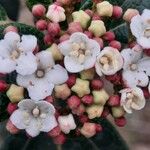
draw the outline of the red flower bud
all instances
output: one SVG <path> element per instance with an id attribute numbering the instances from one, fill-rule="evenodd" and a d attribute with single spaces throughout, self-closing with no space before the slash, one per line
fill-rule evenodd
<path id="1" fill-rule="evenodd" d="M 101 20 L 102 19 L 98 14 L 94 14 L 92 18 L 92 20 Z"/>
<path id="2" fill-rule="evenodd" d="M 45 100 L 50 103 L 53 103 L 54 101 L 54 100 L 52 96 L 48 96 L 48 98 L 47 96 Z"/>
<path id="3" fill-rule="evenodd" d="M 104 46 L 104 43 L 102 39 L 97 37 L 93 38 L 93 41 L 94 39 L 97 43 L 98 41 L 98 45 L 99 43 L 101 50 Z"/>
<path id="4" fill-rule="evenodd" d="M 69 77 L 67 81 L 66 82 L 69 88 L 70 87 L 71 88 L 76 82 L 76 75 L 72 74 L 73 75 L 69 75 Z"/>
<path id="5" fill-rule="evenodd" d="M 95 79 L 91 81 L 91 85 L 92 89 L 97 90 L 99 90 L 103 88 L 104 84 L 102 80 L 98 79 Z"/>
<path id="6" fill-rule="evenodd" d="M 110 42 L 109 45 L 110 46 L 119 50 L 121 50 L 121 43 L 118 41 L 114 40 Z"/>
<path id="7" fill-rule="evenodd" d="M 44 37 L 44 41 L 46 45 L 51 45 L 53 42 L 53 38 L 48 34 L 47 33 Z"/>
<path id="8" fill-rule="evenodd" d="M 121 18 L 121 17 L 123 13 L 123 11 L 121 7 L 117 6 L 113 6 L 113 15 L 112 16 L 117 19 Z"/>
<path id="9" fill-rule="evenodd" d="M 79 107 L 79 106 L 81 103 L 81 101 L 79 97 L 75 96 L 71 96 L 68 100 L 68 105 L 70 109 L 74 109 L 78 107 Z"/>
<path id="10" fill-rule="evenodd" d="M 10 120 L 7 122 L 6 129 L 12 134 L 17 134 L 20 130 L 14 126 Z"/>
<path id="11" fill-rule="evenodd" d="M 83 124 L 89 121 L 89 120 L 88 116 L 84 115 L 80 115 L 82 116 L 79 116 L 79 119 L 82 124 Z"/>
<path id="12" fill-rule="evenodd" d="M 125 117 L 120 117 L 122 118 L 116 118 L 115 120 L 115 124 L 120 127 L 124 127 L 126 125 L 126 121 Z"/>
<path id="13" fill-rule="evenodd" d="M 111 95 L 108 101 L 108 105 L 113 106 L 119 106 L 120 104 L 120 96 L 118 95 L 113 95 L 112 97 Z"/>
<path id="14" fill-rule="evenodd" d="M 85 11 L 91 18 L 93 15 L 93 11 L 89 9 L 85 10 Z"/>
<path id="15" fill-rule="evenodd" d="M 104 107 L 104 109 L 102 113 L 101 117 L 106 118 L 110 113 L 109 109 L 107 108 L 109 107 Z"/>
<path id="16" fill-rule="evenodd" d="M 32 14 L 36 17 L 41 17 L 45 15 L 46 9 L 43 5 L 39 4 L 35 5 L 34 5 L 32 9 Z"/>
<path id="17" fill-rule="evenodd" d="M 143 87 L 142 90 L 144 94 L 144 96 L 147 100 L 148 99 L 150 98 L 150 94 L 147 87 Z"/>
<path id="18" fill-rule="evenodd" d="M 0 92 L 4 92 L 8 89 L 8 85 L 5 81 L 1 80 L 0 81 Z"/>
<path id="19" fill-rule="evenodd" d="M 63 134 L 61 134 L 59 135 L 54 138 L 54 143 L 57 144 L 61 145 L 65 143 L 66 139 L 66 136 Z"/>
<path id="20" fill-rule="evenodd" d="M 83 30 L 80 23 L 78 22 L 73 22 L 69 24 L 69 26 L 68 30 L 67 30 L 69 34 L 72 34 L 76 32 L 83 32 Z"/>
<path id="21" fill-rule="evenodd" d="M 89 31 L 85 31 L 84 34 L 85 34 L 90 38 L 92 39 L 93 37 L 93 33 Z"/>
<path id="22" fill-rule="evenodd" d="M 59 40 L 60 42 L 60 43 L 65 41 L 68 40 L 69 40 L 70 36 L 69 34 L 65 34 L 61 36 Z"/>
<path id="23" fill-rule="evenodd" d="M 81 101 L 85 104 L 87 105 L 91 105 L 92 104 L 94 100 L 92 95 L 84 95 L 86 96 L 82 97 Z"/>
<path id="24" fill-rule="evenodd" d="M 103 37 L 103 39 L 109 41 L 113 41 L 115 39 L 115 35 L 114 32 L 109 31 L 105 33 Z"/>
<path id="25" fill-rule="evenodd" d="M 42 20 L 37 21 L 36 23 L 36 27 L 37 29 L 43 31 L 44 29 L 45 31 L 47 27 L 47 23 L 46 20 L 40 19 Z"/>
<path id="26" fill-rule="evenodd" d="M 48 26 L 48 33 L 53 37 L 57 36 L 60 32 L 61 28 L 60 30 L 60 25 L 57 23 L 49 23 Z"/>
<path id="27" fill-rule="evenodd" d="M 11 114 L 17 109 L 17 104 L 15 103 L 9 103 L 7 107 L 7 111 L 10 115 Z"/>
<path id="28" fill-rule="evenodd" d="M 52 137 L 56 137 L 60 135 L 61 131 L 60 127 L 58 126 L 56 127 L 50 131 L 48 133 L 49 136 Z"/>
<path id="29" fill-rule="evenodd" d="M 96 132 L 102 132 L 103 128 L 102 127 L 100 124 L 96 124 Z"/>

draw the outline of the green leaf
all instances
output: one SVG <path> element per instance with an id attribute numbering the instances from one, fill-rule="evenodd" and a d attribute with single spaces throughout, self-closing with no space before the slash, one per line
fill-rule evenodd
<path id="1" fill-rule="evenodd" d="M 121 6 L 125 0 L 106 0 L 109 2 L 114 5 L 118 5 Z"/>
<path id="2" fill-rule="evenodd" d="M 7 18 L 7 14 L 4 8 L 0 5 L 0 21 L 5 21 Z"/>
<path id="3" fill-rule="evenodd" d="M 83 0 L 81 3 L 80 9 L 85 10 L 86 9 L 90 9 L 91 8 L 93 4 L 92 0 Z"/>
<path id="4" fill-rule="evenodd" d="M 47 7 L 54 1 L 52 0 L 26 0 L 26 3 L 30 10 L 32 9 L 33 5 L 38 4 L 42 4 L 46 7 Z"/>
<path id="5" fill-rule="evenodd" d="M 31 34 L 36 36 L 38 40 L 39 45 L 41 49 L 45 49 L 46 48 L 43 40 L 44 36 L 45 35 L 34 27 L 20 23 L 10 23 L 5 25 L 0 26 L 0 39 L 4 38 L 3 37 L 3 32 L 6 27 L 10 25 L 16 26 L 18 29 L 20 34 Z"/>

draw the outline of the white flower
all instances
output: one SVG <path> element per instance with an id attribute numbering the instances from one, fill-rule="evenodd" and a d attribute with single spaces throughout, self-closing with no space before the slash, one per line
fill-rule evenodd
<path id="1" fill-rule="evenodd" d="M 138 44 L 142 46 L 143 48 L 148 49 L 150 48 L 150 10 L 146 9 L 145 9 L 140 17 L 140 15 L 138 15 L 134 16 L 131 20 L 130 28 L 131 28 L 132 33 L 137 39 Z"/>
<path id="2" fill-rule="evenodd" d="M 72 114 L 70 114 L 66 116 L 59 116 L 58 118 L 58 122 L 60 127 L 63 133 L 64 132 L 66 134 L 70 133 L 70 131 L 75 129 L 76 127 L 76 125 Z"/>
<path id="3" fill-rule="evenodd" d="M 117 49 L 110 47 L 105 47 L 98 56 L 97 58 L 96 65 L 95 64 L 96 71 L 99 76 L 102 76 L 103 74 L 106 75 L 112 75 L 114 74 L 122 68 L 123 64 L 123 59 L 121 55 Z"/>
<path id="4" fill-rule="evenodd" d="M 61 84 L 67 81 L 68 77 L 67 71 L 61 66 L 59 65 L 55 65 L 54 62 L 51 52 L 47 51 L 41 51 L 43 52 L 39 52 L 36 56 L 38 60 L 38 66 L 36 72 L 31 75 L 24 76 L 20 75 L 17 76 L 17 81 L 18 85 L 22 86 L 26 88 L 27 88 L 29 95 L 33 100 L 38 100 L 43 99 L 52 94 L 52 93 L 54 86 L 54 85 Z"/>
<path id="5" fill-rule="evenodd" d="M 37 102 L 30 99 L 25 99 L 18 103 L 18 107 L 20 107 L 15 111 L 14 111 L 10 118 L 10 121 L 19 129 L 25 129 L 28 134 L 33 137 L 38 136 L 41 131 L 44 132 L 48 132 L 50 131 L 57 126 L 57 122 L 55 116 L 54 117 L 55 110 L 54 106 L 51 104 L 45 101 L 37 101 Z"/>
<path id="6" fill-rule="evenodd" d="M 55 23 L 61 22 L 66 20 L 65 11 L 65 9 L 55 4 L 51 5 L 50 5 L 48 9 L 48 11 L 46 15 L 46 17 L 50 19 L 52 22 L 57 22 Z"/>
<path id="7" fill-rule="evenodd" d="M 69 72 L 76 73 L 90 68 L 94 67 L 96 61 L 96 57 L 100 51 L 100 47 L 98 43 L 97 42 L 93 40 L 88 38 L 85 34 L 79 32 L 75 32 L 77 33 L 72 34 L 69 40 L 63 42 L 59 44 L 59 48 L 62 54 L 65 56 L 64 61 L 65 67 Z"/>
<path id="8" fill-rule="evenodd" d="M 23 35 L 20 39 L 20 37 L 17 33 L 13 32 L 9 32 L 5 34 L 4 39 L 0 41 L 0 73 L 10 73 L 15 70 L 16 70 L 18 74 L 25 75 L 32 74 L 37 69 L 37 65 L 36 58 L 33 54 L 33 50 L 36 48 L 37 44 L 37 40 L 35 36 L 29 35 Z"/>
<path id="9" fill-rule="evenodd" d="M 144 97 L 143 91 L 139 88 L 137 87 L 133 87 L 135 88 L 127 88 L 120 91 L 121 95 L 121 106 L 123 106 L 123 107 L 127 113 L 132 113 L 133 108 L 135 110 L 142 110 L 140 109 L 144 108 L 146 101 Z"/>
<path id="10" fill-rule="evenodd" d="M 139 86 L 146 87 L 148 84 L 149 80 L 148 76 L 150 76 L 150 70 L 149 66 L 150 62 L 150 58 L 148 57 L 143 57 L 142 59 L 143 51 L 140 46 L 139 47 L 138 45 L 131 49 L 124 49 L 121 53 L 124 59 L 123 73 L 122 74 L 124 82 L 127 85 L 125 86 L 132 87 Z"/>

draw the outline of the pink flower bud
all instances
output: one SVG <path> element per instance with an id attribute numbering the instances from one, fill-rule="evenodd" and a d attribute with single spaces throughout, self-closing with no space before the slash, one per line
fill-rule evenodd
<path id="1" fill-rule="evenodd" d="M 9 87 L 7 83 L 5 81 L 1 80 L 0 81 L 0 92 L 5 92 L 8 88 Z"/>
<path id="2" fill-rule="evenodd" d="M 69 40 L 70 36 L 69 34 L 65 34 L 61 36 L 59 40 L 60 42 L 60 43 L 65 41 L 68 40 Z"/>
<path id="3" fill-rule="evenodd" d="M 93 37 L 93 33 L 89 31 L 85 31 L 84 34 L 85 34 L 90 38 L 92 39 Z"/>
<path id="4" fill-rule="evenodd" d="M 102 126 L 100 124 L 96 124 L 96 132 L 102 132 L 103 130 Z"/>
<path id="5" fill-rule="evenodd" d="M 53 103 L 54 101 L 54 100 L 52 96 L 48 96 L 48 98 L 47 96 L 45 100 L 50 103 Z"/>
<path id="6" fill-rule="evenodd" d="M 48 26 L 48 30 L 49 34 L 53 37 L 57 36 L 60 32 L 61 28 L 60 30 L 60 25 L 57 23 L 49 23 Z"/>
<path id="7" fill-rule="evenodd" d="M 125 117 L 120 117 L 122 118 L 116 118 L 115 120 L 115 124 L 120 127 L 124 127 L 126 125 L 126 121 Z"/>
<path id="8" fill-rule="evenodd" d="M 79 97 L 75 96 L 71 96 L 68 100 L 68 105 L 70 109 L 74 109 L 78 107 L 79 107 L 79 106 L 81 103 L 81 101 Z"/>
<path id="9" fill-rule="evenodd" d="M 85 11 L 91 18 L 93 15 L 93 11 L 89 9 L 85 10 Z"/>
<path id="10" fill-rule="evenodd" d="M 61 131 L 60 127 L 58 126 L 56 127 L 50 131 L 48 132 L 48 136 L 52 137 L 56 137 L 60 135 Z"/>
<path id="11" fill-rule="evenodd" d="M 110 96 L 110 97 L 108 101 L 108 105 L 111 106 L 119 106 L 120 104 L 120 96 L 118 95 L 114 95 Z"/>
<path id="12" fill-rule="evenodd" d="M 109 41 L 113 41 L 115 39 L 115 35 L 114 32 L 109 31 L 105 33 L 103 37 L 103 39 Z"/>
<path id="13" fill-rule="evenodd" d="M 11 26 L 7 26 L 4 31 L 4 34 L 7 34 L 5 33 L 12 31 L 10 32 L 14 32 L 18 33 L 18 31 L 17 27 L 13 26 L 9 25 Z"/>
<path id="14" fill-rule="evenodd" d="M 124 14 L 123 19 L 128 22 L 131 22 L 131 20 L 134 16 L 139 15 L 139 11 L 135 9 L 128 9 Z"/>
<path id="15" fill-rule="evenodd" d="M 48 34 L 47 33 L 44 37 L 44 41 L 46 45 L 51 45 L 53 42 L 53 38 Z"/>
<path id="16" fill-rule="evenodd" d="M 99 44 L 101 48 L 101 50 L 104 46 L 104 43 L 102 39 L 97 37 L 96 37 L 92 39 L 96 41 L 99 43 Z"/>
<path id="17" fill-rule="evenodd" d="M 20 130 L 14 126 L 10 120 L 9 120 L 6 125 L 6 129 L 12 134 L 17 134 Z"/>
<path id="18" fill-rule="evenodd" d="M 82 97 L 81 101 L 85 104 L 87 105 L 91 105 L 94 101 L 93 96 L 91 95 L 84 95 L 86 96 Z"/>
<path id="19" fill-rule="evenodd" d="M 72 113 L 78 115 L 78 116 L 82 115 L 85 111 L 85 106 L 82 104 L 81 103 L 78 107 L 72 110 Z"/>
<path id="20" fill-rule="evenodd" d="M 110 113 L 110 112 L 108 108 L 109 107 L 104 107 L 104 109 L 102 113 L 101 117 L 106 118 L 107 118 L 107 117 Z"/>
<path id="21" fill-rule="evenodd" d="M 35 5 L 34 5 L 32 9 L 32 14 L 36 17 L 41 17 L 45 15 L 46 9 L 43 5 L 39 4 Z"/>
<path id="22" fill-rule="evenodd" d="M 110 46 L 119 50 L 121 50 L 121 43 L 118 41 L 114 40 L 110 42 L 109 45 Z"/>
<path id="23" fill-rule="evenodd" d="M 66 136 L 65 135 L 61 133 L 61 134 L 55 137 L 54 139 L 54 143 L 57 144 L 61 145 L 65 143 L 66 139 Z"/>
<path id="24" fill-rule="evenodd" d="M 17 109 L 17 104 L 15 103 L 9 103 L 7 107 L 7 111 L 10 115 L 11 114 Z"/>
<path id="25" fill-rule="evenodd" d="M 97 14 L 93 14 L 92 20 L 102 20 L 102 18 Z"/>
<path id="26" fill-rule="evenodd" d="M 36 22 L 36 27 L 37 29 L 42 31 L 45 30 L 46 30 L 47 26 L 47 21 L 42 19 Z"/>
<path id="27" fill-rule="evenodd" d="M 113 15 L 112 16 L 117 19 L 121 18 L 121 17 L 123 13 L 123 11 L 121 7 L 117 6 L 113 6 Z"/>
<path id="28" fill-rule="evenodd" d="M 67 85 L 71 88 L 76 82 L 76 75 L 74 74 L 70 75 L 69 76 L 69 77 L 67 81 L 66 80 Z"/>
<path id="29" fill-rule="evenodd" d="M 102 80 L 98 79 L 95 79 L 91 81 L 91 86 L 93 90 L 99 90 L 103 88 L 104 84 Z"/>
<path id="30" fill-rule="evenodd" d="M 72 34 L 76 32 L 83 32 L 83 30 L 80 23 L 78 22 L 73 22 L 69 24 L 69 26 L 68 30 L 67 30 L 69 34 Z"/>
<path id="31" fill-rule="evenodd" d="M 80 123 L 84 124 L 85 123 L 89 121 L 89 120 L 88 116 L 84 115 L 80 115 L 82 116 L 79 116 Z"/>

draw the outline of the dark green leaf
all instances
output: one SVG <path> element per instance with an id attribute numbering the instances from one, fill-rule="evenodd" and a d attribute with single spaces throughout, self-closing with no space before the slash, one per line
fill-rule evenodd
<path id="1" fill-rule="evenodd" d="M 118 6 L 122 5 L 125 0 L 106 0 L 109 1 L 111 4 L 116 5 L 120 5 Z"/>
<path id="2" fill-rule="evenodd" d="M 8 24 L 0 26 L 0 39 L 4 38 L 3 37 L 3 31 L 7 26 L 11 25 L 15 26 L 19 29 L 19 33 L 22 34 L 31 34 L 36 36 L 38 40 L 39 45 L 41 49 L 44 49 L 45 47 L 43 39 L 44 38 L 44 34 L 38 30 L 34 27 L 20 23 L 12 23 Z"/>
<path id="3" fill-rule="evenodd" d="M 47 7 L 54 1 L 52 0 L 26 0 L 27 5 L 31 11 L 31 8 L 32 10 L 33 5 L 38 4 L 42 4 L 46 7 Z"/>
<path id="4" fill-rule="evenodd" d="M 93 4 L 92 0 L 83 0 L 81 3 L 80 9 L 85 10 L 86 9 L 90 9 L 91 8 Z"/>
<path id="5" fill-rule="evenodd" d="M 0 21 L 5 21 L 7 18 L 7 14 L 4 8 L 0 5 Z"/>

